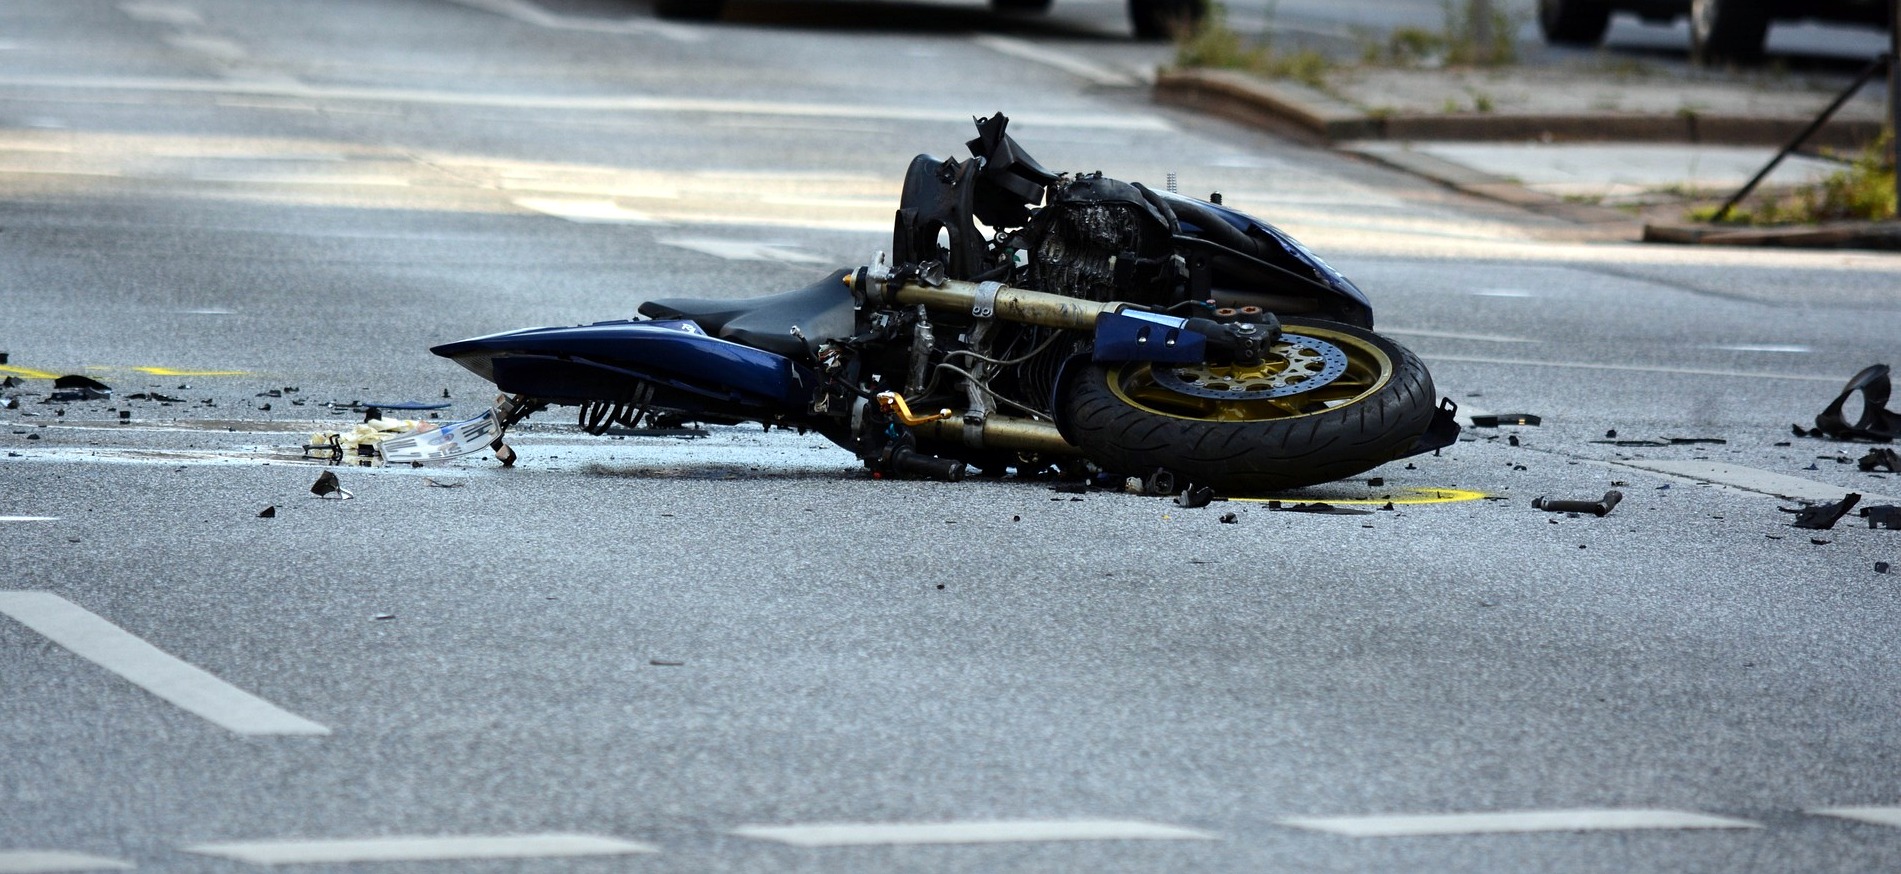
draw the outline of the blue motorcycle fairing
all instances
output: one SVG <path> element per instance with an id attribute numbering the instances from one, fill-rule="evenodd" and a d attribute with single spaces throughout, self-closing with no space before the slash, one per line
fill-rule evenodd
<path id="1" fill-rule="evenodd" d="M 1186 329 L 1186 319 L 1138 310 L 1125 310 L 1120 312 L 1104 312 L 1096 319 L 1093 360 L 1099 363 L 1138 361 L 1170 363 L 1192 363 L 1204 361 L 1207 339 L 1200 333 Z"/>
<path id="2" fill-rule="evenodd" d="M 455 361 L 498 386 L 503 392 L 559 401 L 619 401 L 631 396 L 642 381 L 665 385 L 711 399 L 802 413 L 819 383 L 814 372 L 783 356 L 708 336 L 697 325 L 685 320 L 644 321 L 616 320 L 577 326 L 530 328 L 467 339 L 433 347 L 431 352 Z"/>

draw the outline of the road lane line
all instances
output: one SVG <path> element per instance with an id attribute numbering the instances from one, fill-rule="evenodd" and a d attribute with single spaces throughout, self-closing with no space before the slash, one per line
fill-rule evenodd
<path id="1" fill-rule="evenodd" d="M 1758 823 L 1690 812 L 1655 809 L 1580 809 L 1568 810 L 1424 815 L 1397 815 L 1288 818 L 1278 821 L 1283 825 L 1352 837 L 1388 837 L 1661 829 L 1724 829 L 1761 828 Z"/>
<path id="2" fill-rule="evenodd" d="M 516 109 L 777 116 L 781 117 L 870 119 L 886 122 L 943 123 L 969 127 L 970 113 L 905 105 L 835 104 L 625 95 L 518 94 L 314 84 L 285 80 L 226 80 L 159 77 L 117 77 L 0 75 L 0 87 L 257 95 L 326 100 L 345 100 Z M 1017 126 L 1170 133 L 1176 129 L 1169 121 L 1153 115 L 1024 110 L 1011 118 Z"/>
<path id="3" fill-rule="evenodd" d="M 656 35 L 682 43 L 697 43 L 705 40 L 705 34 L 689 27 L 633 18 L 613 20 L 596 19 L 559 15 L 523 0 L 449 0 L 461 5 L 543 28 L 616 34 Z"/>
<path id="4" fill-rule="evenodd" d="M 179 3 L 157 2 L 122 2 L 117 5 L 122 13 L 138 21 L 176 26 L 194 26 L 204 24 L 202 16 L 190 6 Z"/>
<path id="5" fill-rule="evenodd" d="M 1855 488 L 1821 482 L 1725 462 L 1689 460 L 1620 460 L 1607 463 L 1755 492 L 1798 501 L 1837 501 L 1850 492 L 1861 492 L 1864 500 L 1871 503 L 1895 502 L 1894 498 L 1866 492 Z"/>
<path id="6" fill-rule="evenodd" d="M 34 516 L 13 515 L 11 516 L 0 516 L 0 522 L 33 522 L 58 521 L 60 517 Z"/>
<path id="7" fill-rule="evenodd" d="M 329 735 L 329 728 L 285 711 L 155 647 L 132 634 L 53 593 L 41 591 L 0 591 L 0 611 L 63 647 L 163 699 L 235 733 L 247 735 Z"/>
<path id="8" fill-rule="evenodd" d="M 577 223 L 590 224 L 657 224 L 657 220 L 649 214 L 623 207 L 611 200 L 585 200 L 546 198 L 515 198 L 511 201 L 516 205 L 536 212 Z"/>
<path id="9" fill-rule="evenodd" d="M 1893 827 L 1901 827 L 1901 807 L 1850 806 L 1852 807 L 1837 807 L 1819 808 L 1808 810 L 1808 814 L 1853 820 L 1871 824 Z"/>
<path id="10" fill-rule="evenodd" d="M 120 860 L 78 853 L 55 851 L 0 851 L 0 874 L 56 874 L 60 872 L 78 872 L 112 870 L 131 870 L 136 866 Z"/>
<path id="11" fill-rule="evenodd" d="M 1482 356 L 1434 355 L 1421 356 L 1436 362 L 1495 364 L 1513 366 L 1527 366 L 1685 375 L 1729 377 L 1756 380 L 1777 379 L 1832 383 L 1839 384 L 1844 380 L 1840 375 L 1828 376 L 1794 374 L 1778 372 L 1756 372 L 1649 365 L 1635 365 L 1585 362 L 1568 362 L 1506 358 Z"/>
<path id="12" fill-rule="evenodd" d="M 428 861 L 600 856 L 656 853 L 660 850 L 652 845 L 592 835 L 551 833 L 507 836 L 457 836 L 435 837 L 407 836 L 355 839 L 300 840 L 204 843 L 181 848 L 186 852 L 230 859 L 257 865 L 328 864 L 375 862 Z"/>
<path id="13" fill-rule="evenodd" d="M 1122 820 L 1021 820 L 926 823 L 834 823 L 780 826 L 749 826 L 733 829 L 732 834 L 804 847 L 854 846 L 906 844 L 948 844 L 1112 840 L 1212 840 L 1216 836 L 1202 831 L 1146 822 Z"/>
<path id="14" fill-rule="evenodd" d="M 1426 329 L 1398 328 L 1383 325 L 1378 332 L 1385 334 L 1425 337 L 1439 339 L 1451 339 L 1513 344 L 1530 343 L 1531 339 L 1501 335 L 1456 332 Z"/>
<path id="15" fill-rule="evenodd" d="M 996 35 L 979 35 L 971 39 L 977 45 L 1008 56 L 1056 69 L 1076 76 L 1095 85 L 1111 87 L 1136 87 L 1142 84 L 1136 77 L 1089 61 L 1024 40 Z"/>

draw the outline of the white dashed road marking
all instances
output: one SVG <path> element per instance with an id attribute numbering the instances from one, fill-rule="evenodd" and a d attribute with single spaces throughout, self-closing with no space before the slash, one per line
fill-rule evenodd
<path id="1" fill-rule="evenodd" d="M 1628 467 L 1800 501 L 1837 501 L 1852 490 L 1845 487 L 1729 463 L 1691 460 L 1621 460 L 1610 463 Z M 1893 503 L 1896 499 L 1872 493 L 1863 493 L 1863 501 L 1871 503 Z"/>
<path id="2" fill-rule="evenodd" d="M 1111 87 L 1134 87 L 1144 84 L 1133 75 L 1108 68 L 1064 52 L 1024 40 L 995 35 L 982 35 L 971 38 L 975 44 L 1009 56 L 1061 70 L 1096 85 Z"/>
<path id="3" fill-rule="evenodd" d="M 1808 810 L 1809 814 L 1852 820 L 1872 824 L 1893 827 L 1901 827 L 1901 807 L 1830 807 Z"/>
<path id="4" fill-rule="evenodd" d="M 13 522 L 31 522 L 58 521 L 59 517 L 37 516 L 0 516 L 0 523 Z"/>
<path id="5" fill-rule="evenodd" d="M 1210 840 L 1216 837 L 1208 832 L 1140 821 L 1114 820 L 1021 820 L 930 823 L 842 823 L 777 826 L 747 826 L 732 830 L 736 835 L 804 847 L 854 846 L 905 844 L 935 844 L 1131 840 Z"/>
<path id="6" fill-rule="evenodd" d="M 0 874 L 55 874 L 59 872 L 78 872 L 134 869 L 134 865 L 119 860 L 77 853 L 56 851 L 0 851 Z"/>
<path id="7" fill-rule="evenodd" d="M 389 837 L 378 838 L 204 843 L 182 848 L 187 852 L 231 859 L 258 865 L 315 864 L 493 859 L 512 859 L 624 855 L 660 852 L 655 846 L 612 838 L 578 834 L 542 834 L 509 836 Z"/>
<path id="8" fill-rule="evenodd" d="M 1436 355 L 1423 356 L 1434 362 L 1450 362 L 1505 365 L 1516 367 L 1547 367 L 1607 371 L 1726 377 L 1753 380 L 1780 379 L 1841 384 L 1842 377 L 1773 372 L 1756 372 L 1654 365 L 1636 365 L 1588 362 L 1570 362 L 1478 356 Z"/>
<path id="9" fill-rule="evenodd" d="M 140 21 L 178 26 L 188 26 L 204 24 L 201 15 L 193 8 L 184 4 L 161 2 L 121 2 L 117 7 L 127 16 Z"/>
<path id="10" fill-rule="evenodd" d="M 0 591 L 0 614 L 6 614 L 55 643 L 171 703 L 240 735 L 328 735 L 329 728 L 283 710 L 171 655 L 55 594 L 38 591 Z"/>
<path id="11" fill-rule="evenodd" d="M 1574 810 L 1454 814 L 1321 817 L 1290 818 L 1278 821 L 1283 825 L 1353 837 L 1383 837 L 1657 829 L 1724 829 L 1761 828 L 1758 823 L 1682 811 L 1645 809 L 1582 809 Z"/>
<path id="12" fill-rule="evenodd" d="M 648 214 L 622 207 L 611 200 L 588 200 L 541 198 L 516 198 L 512 201 L 517 205 L 541 213 L 579 223 L 600 224 L 653 224 L 657 221 Z"/>
<path id="13" fill-rule="evenodd" d="M 729 260 L 777 261 L 785 263 L 812 264 L 827 263 L 825 259 L 784 246 L 773 244 L 705 238 L 671 238 L 656 241 L 663 244 L 698 252 Z"/>

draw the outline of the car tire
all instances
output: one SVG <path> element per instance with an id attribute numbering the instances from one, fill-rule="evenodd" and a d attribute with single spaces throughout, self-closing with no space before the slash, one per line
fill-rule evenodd
<path id="1" fill-rule="evenodd" d="M 1195 25 L 1203 18 L 1208 7 L 1208 0 L 1128 0 L 1128 11 L 1135 38 L 1146 41 L 1161 41 L 1173 38 L 1178 31 Z"/>
<path id="2" fill-rule="evenodd" d="M 1593 46 L 1599 44 L 1608 28 L 1611 12 L 1609 4 L 1603 0 L 1538 0 L 1538 19 L 1542 35 L 1547 43 L 1566 45 Z"/>
<path id="3" fill-rule="evenodd" d="M 1690 18 L 1692 60 L 1705 66 L 1729 63 L 1753 63 L 1761 60 L 1770 20 L 1767 4 L 1758 0 L 1692 0 Z"/>
<path id="4" fill-rule="evenodd" d="M 713 21 L 719 19 L 724 12 L 725 0 L 655 0 L 655 12 L 657 16 L 664 19 L 688 21 Z"/>

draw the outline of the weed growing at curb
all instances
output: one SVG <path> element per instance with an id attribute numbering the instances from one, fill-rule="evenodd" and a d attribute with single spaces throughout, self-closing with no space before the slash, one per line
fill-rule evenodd
<path id="1" fill-rule="evenodd" d="M 1270 78 L 1290 79 L 1317 89 L 1327 89 L 1327 76 L 1335 67 L 1334 62 L 1318 51 L 1310 49 L 1282 52 L 1275 50 L 1266 34 L 1259 39 L 1248 39 L 1227 25 L 1225 6 L 1214 3 L 1199 24 L 1187 30 L 1177 40 L 1175 62 L 1177 66 L 1234 69 Z"/>
<path id="2" fill-rule="evenodd" d="M 1865 146 L 1848 167 L 1812 184 L 1802 186 L 1787 194 L 1759 199 L 1752 207 L 1732 209 L 1724 223 L 1756 226 L 1771 225 L 1810 224 L 1832 221 L 1878 221 L 1897 218 L 1896 169 L 1893 159 L 1894 132 L 1890 127 L 1881 137 Z M 1720 206 L 1707 206 L 1691 210 L 1689 216 L 1692 221 L 1709 222 Z"/>
<path id="3" fill-rule="evenodd" d="M 1392 31 L 1383 46 L 1371 37 L 1362 38 L 1360 63 L 1361 67 L 1435 68 L 1449 65 L 1487 67 L 1509 65 L 1517 60 L 1514 37 L 1519 24 L 1515 16 L 1497 8 L 1498 0 L 1442 0 L 1445 22 L 1440 31 L 1405 26 Z M 1343 64 L 1314 49 L 1303 48 L 1288 52 L 1274 49 L 1271 22 L 1257 39 L 1244 36 L 1227 25 L 1225 5 L 1213 3 L 1200 23 L 1177 34 L 1175 63 L 1177 67 L 1233 69 L 1269 78 L 1290 79 L 1323 91 L 1328 89 L 1328 76 L 1353 65 Z M 1493 102 L 1489 96 L 1475 95 L 1478 112 L 1490 112 Z"/>

